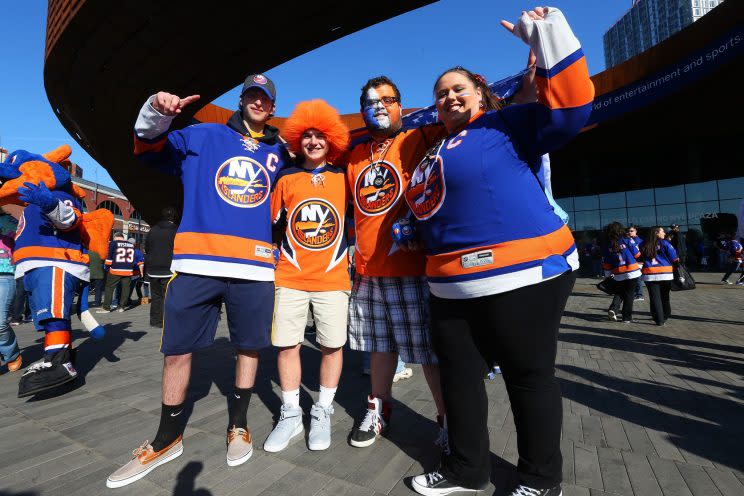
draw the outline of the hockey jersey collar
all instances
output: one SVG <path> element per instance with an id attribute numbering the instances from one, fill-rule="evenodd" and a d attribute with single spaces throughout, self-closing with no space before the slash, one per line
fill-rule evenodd
<path id="1" fill-rule="evenodd" d="M 227 126 L 244 136 L 250 136 L 250 132 L 245 125 L 242 118 L 241 112 L 235 111 L 231 116 L 227 122 Z M 271 145 L 277 143 L 279 140 L 279 131 L 276 127 L 266 124 L 264 128 L 264 136 L 256 138 L 257 141 Z"/>

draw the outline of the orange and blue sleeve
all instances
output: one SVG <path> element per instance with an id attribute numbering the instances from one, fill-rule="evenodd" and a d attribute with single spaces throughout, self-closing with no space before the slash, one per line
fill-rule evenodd
<path id="1" fill-rule="evenodd" d="M 134 154 L 138 159 L 168 175 L 180 175 L 182 161 L 185 159 L 188 149 L 186 135 L 181 131 L 167 132 L 174 117 L 163 115 L 151 106 L 152 96 L 143 105 L 135 123 L 134 132 Z"/>
<path id="2" fill-rule="evenodd" d="M 591 112 L 594 95 L 594 87 L 589 75 L 586 59 L 578 39 L 574 35 L 561 11 L 551 7 L 543 20 L 535 21 L 525 14 L 519 20 L 513 33 L 530 46 L 537 58 L 536 81 L 539 96 L 536 103 L 509 106 L 501 112 L 519 151 L 529 156 L 539 156 L 554 150 L 571 140 L 584 126 Z"/>

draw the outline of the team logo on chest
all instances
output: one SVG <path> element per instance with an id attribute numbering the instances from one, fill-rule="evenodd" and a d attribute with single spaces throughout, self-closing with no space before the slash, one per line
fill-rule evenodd
<path id="1" fill-rule="evenodd" d="M 248 157 L 233 157 L 221 164 L 215 175 L 215 187 L 219 196 L 226 202 L 234 206 L 242 208 L 251 208 L 259 206 L 268 198 L 270 190 L 270 178 L 265 168 L 257 161 Z"/>
<path id="2" fill-rule="evenodd" d="M 407 202 L 411 210 L 417 219 L 422 220 L 428 219 L 438 211 L 444 200 L 446 190 L 444 180 L 442 160 L 439 155 L 429 156 L 424 158 L 415 169 L 413 173 L 405 194 Z"/>
<path id="3" fill-rule="evenodd" d="M 401 194 L 401 178 L 395 167 L 387 161 L 377 161 L 364 168 L 356 178 L 354 197 L 357 207 L 368 216 L 376 216 L 386 213 L 396 202 Z"/>
<path id="4" fill-rule="evenodd" d="M 293 239 L 300 245 L 309 250 L 317 251 L 322 250 L 332 245 L 338 238 L 341 226 L 340 217 L 334 206 L 325 200 L 317 198 L 312 198 L 303 201 L 296 206 L 289 215 L 290 231 Z"/>

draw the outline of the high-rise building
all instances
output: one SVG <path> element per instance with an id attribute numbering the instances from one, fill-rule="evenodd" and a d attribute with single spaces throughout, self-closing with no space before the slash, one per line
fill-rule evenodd
<path id="1" fill-rule="evenodd" d="M 603 38 L 606 68 L 610 68 L 627 60 L 657 44 L 694 22 L 725 0 L 635 0 L 629 10 L 605 33 Z"/>

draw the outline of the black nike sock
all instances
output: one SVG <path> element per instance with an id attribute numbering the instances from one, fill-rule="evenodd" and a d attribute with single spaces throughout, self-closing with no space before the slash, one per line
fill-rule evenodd
<path id="1" fill-rule="evenodd" d="M 234 426 L 240 428 L 247 429 L 247 411 L 253 391 L 253 388 L 241 388 L 235 387 L 233 395 L 229 404 L 229 417 L 228 430 Z"/>
<path id="2" fill-rule="evenodd" d="M 162 404 L 160 423 L 155 438 L 151 444 L 156 452 L 161 450 L 172 443 L 182 434 L 184 429 L 183 422 L 183 403 L 178 405 L 170 405 Z"/>

